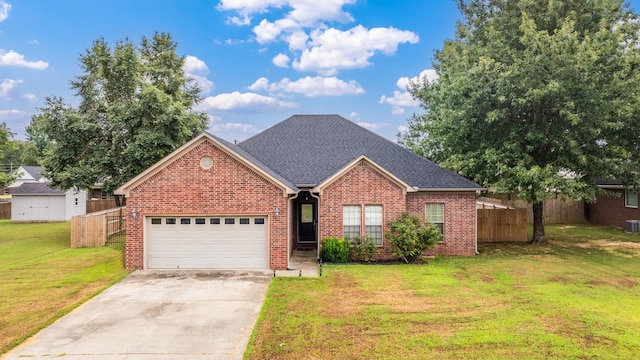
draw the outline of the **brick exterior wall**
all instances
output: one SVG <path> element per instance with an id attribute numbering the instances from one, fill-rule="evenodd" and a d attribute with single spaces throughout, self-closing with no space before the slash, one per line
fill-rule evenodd
<path id="1" fill-rule="evenodd" d="M 144 265 L 144 220 L 146 216 L 178 215 L 267 215 L 269 226 L 269 265 L 271 269 L 286 269 L 288 261 L 287 246 L 287 231 L 288 203 L 282 189 L 267 180 L 217 147 L 208 140 L 204 140 L 183 155 L 130 191 L 127 201 L 127 230 L 125 260 L 125 266 L 129 269 L 142 269 Z M 200 159 L 205 156 L 213 158 L 213 166 L 209 169 L 203 169 L 200 165 Z M 134 208 L 138 214 L 135 220 L 132 215 Z M 279 217 L 275 216 L 275 208 L 279 208 Z"/>
<path id="2" fill-rule="evenodd" d="M 343 238 L 343 205 L 361 205 L 361 233 L 364 234 L 364 205 L 383 205 L 383 233 L 385 232 L 387 222 L 396 218 L 405 210 L 406 202 L 406 196 L 402 188 L 372 167 L 365 161 L 361 161 L 352 169 L 324 189 L 320 199 L 319 214 L 320 238 L 333 237 Z M 390 259 L 390 248 L 385 239 L 376 259 Z"/>
<path id="3" fill-rule="evenodd" d="M 443 203 L 445 208 L 445 241 L 439 244 L 437 248 L 430 251 L 431 254 L 442 255 L 474 255 L 476 239 L 476 215 L 475 192 L 455 193 L 405 193 L 403 189 L 363 160 L 348 172 L 325 188 L 321 196 L 319 217 L 320 239 L 327 237 L 343 237 L 343 205 L 362 205 L 361 216 L 361 231 L 364 235 L 364 205 L 383 205 L 383 234 L 387 229 L 387 223 L 397 218 L 402 212 L 407 211 L 418 215 L 424 222 L 426 214 L 426 202 Z M 391 259 L 390 247 L 387 241 L 383 238 L 383 244 L 377 257 L 378 260 Z"/>
<path id="4" fill-rule="evenodd" d="M 475 192 L 452 192 L 448 193 L 432 192 L 420 192 L 407 194 L 407 211 L 419 216 L 424 223 L 426 216 L 426 203 L 439 203 L 444 204 L 444 241 L 438 244 L 437 248 L 427 251 L 432 255 L 475 255 L 476 233 L 477 229 L 476 196 Z"/>
<path id="5" fill-rule="evenodd" d="M 607 190 L 613 193 L 617 194 L 617 196 L 608 196 L 598 195 L 595 203 L 589 205 L 589 221 L 595 224 L 613 226 L 624 228 L 626 220 L 640 220 L 640 209 L 636 208 L 630 208 L 625 206 L 625 194 L 624 190 Z"/>

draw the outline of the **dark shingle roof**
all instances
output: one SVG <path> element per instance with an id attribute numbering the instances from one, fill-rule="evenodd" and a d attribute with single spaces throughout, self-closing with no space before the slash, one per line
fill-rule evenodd
<path id="1" fill-rule="evenodd" d="M 410 185 L 422 189 L 482 189 L 478 185 L 421 157 L 410 151 L 338 115 L 295 115 L 238 144 L 243 149 L 269 168 L 296 185 L 317 185 L 331 176 L 358 157 L 364 155 Z"/>
<path id="2" fill-rule="evenodd" d="M 65 191 L 49 187 L 49 183 L 23 183 L 12 191 L 12 196 L 17 195 L 64 195 Z"/>
<path id="3" fill-rule="evenodd" d="M 25 171 L 29 174 L 37 181 L 38 181 L 42 178 L 41 174 L 44 169 L 40 166 L 22 166 Z"/>
<path id="4" fill-rule="evenodd" d="M 294 184 L 264 164 L 242 148 L 223 139 L 209 133 L 207 134 L 231 149 L 267 173 L 280 181 L 294 190 L 299 190 Z"/>

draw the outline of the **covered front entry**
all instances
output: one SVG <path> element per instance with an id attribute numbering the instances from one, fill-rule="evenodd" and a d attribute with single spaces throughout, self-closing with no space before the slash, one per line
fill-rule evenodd
<path id="1" fill-rule="evenodd" d="M 295 232 L 296 244 L 295 248 L 300 250 L 309 249 L 316 249 L 318 240 L 317 238 L 318 232 L 318 200 L 307 191 L 302 191 L 294 203 L 295 209 Z"/>
<path id="2" fill-rule="evenodd" d="M 147 257 L 146 268 L 151 269 L 268 269 L 268 218 L 264 216 L 169 216 L 155 217 L 151 216 L 146 218 Z"/>

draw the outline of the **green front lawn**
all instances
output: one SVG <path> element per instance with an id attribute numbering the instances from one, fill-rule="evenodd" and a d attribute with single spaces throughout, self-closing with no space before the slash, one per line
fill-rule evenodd
<path id="1" fill-rule="evenodd" d="M 540 359 L 634 359 L 640 352 L 640 236 L 629 235 L 615 229 L 580 225 L 578 226 L 547 226 L 548 244 L 537 246 L 521 244 L 501 244 L 480 246 L 481 255 L 474 257 L 439 257 L 424 265 L 324 265 L 324 277 L 316 279 L 275 278 L 269 287 L 268 294 L 245 357 L 251 359 L 498 359 L 513 358 Z"/>
<path id="2" fill-rule="evenodd" d="M 124 277 L 129 273 L 122 265 L 122 250 L 115 250 L 109 247 L 70 249 L 70 223 L 11 224 L 9 220 L 0 220 L 0 354 L 7 352 L 25 339 L 54 321 Z"/>

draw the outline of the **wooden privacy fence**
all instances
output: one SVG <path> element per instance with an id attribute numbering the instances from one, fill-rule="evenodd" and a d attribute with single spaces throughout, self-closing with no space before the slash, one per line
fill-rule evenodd
<path id="1" fill-rule="evenodd" d="M 104 200 L 100 199 L 101 200 L 87 200 L 86 203 L 86 212 L 87 214 L 115 208 L 117 207 L 115 201 L 115 199 L 108 199 Z"/>
<path id="2" fill-rule="evenodd" d="M 585 216 L 585 205 L 583 201 L 578 201 L 570 200 L 564 201 L 560 199 L 546 199 L 543 205 L 543 214 L 545 224 L 574 224 L 589 223 Z M 478 200 L 495 203 L 511 207 L 527 209 L 527 222 L 533 225 L 533 214 L 531 204 L 525 201 L 517 199 L 512 200 L 501 198 L 493 198 L 483 197 Z"/>
<path id="3" fill-rule="evenodd" d="M 477 209 L 477 234 L 479 243 L 502 242 L 527 242 L 527 210 L 522 208 L 502 209 L 497 208 L 495 209 Z"/>
<path id="4" fill-rule="evenodd" d="M 11 203 L 9 202 L 5 202 L 7 203 L 0 203 L 0 219 L 10 219 L 11 217 Z"/>
<path id="5" fill-rule="evenodd" d="M 97 247 L 106 245 L 108 237 L 119 234 L 124 234 L 125 228 L 125 221 L 119 221 L 115 223 L 116 219 L 123 220 L 125 216 L 125 206 L 119 208 L 97 212 L 85 215 L 75 216 L 71 220 L 71 248 L 86 247 Z"/>

